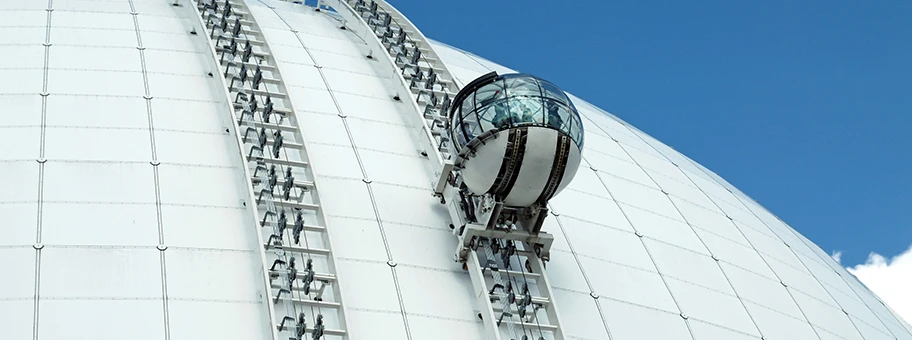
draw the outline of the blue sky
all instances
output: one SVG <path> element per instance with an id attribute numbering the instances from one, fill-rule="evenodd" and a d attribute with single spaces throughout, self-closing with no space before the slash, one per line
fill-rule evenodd
<path id="1" fill-rule="evenodd" d="M 766 206 L 827 251 L 842 250 L 842 263 L 849 266 L 864 262 L 871 251 L 890 256 L 903 252 L 912 242 L 912 68 L 912 1 L 785 1 L 763 2 L 729 1 L 526 2 L 504 1 L 486 3 L 401 0 L 391 2 L 429 37 L 469 51 L 509 67 L 541 76 L 613 113 L 710 168 Z"/>

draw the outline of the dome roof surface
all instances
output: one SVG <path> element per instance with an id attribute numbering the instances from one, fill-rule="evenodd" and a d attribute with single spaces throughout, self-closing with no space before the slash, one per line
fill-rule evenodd
<path id="1" fill-rule="evenodd" d="M 281 316 L 304 314 L 311 333 L 318 314 L 326 316 L 327 339 L 386 339 L 486 339 L 469 276 L 452 258 L 456 246 L 447 210 L 433 194 L 434 162 L 413 117 L 421 114 L 400 86 L 391 59 L 380 58 L 366 25 L 288 2 L 231 0 L 243 29 L 260 35 L 250 40 L 267 86 L 250 96 L 272 94 L 280 121 L 246 121 L 233 86 L 239 62 L 224 59 L 227 40 L 207 37 L 206 18 L 219 18 L 219 13 L 201 15 L 196 2 L 151 0 L 0 1 L 0 145 L 0 331 L 5 339 L 69 338 L 104 339 L 278 339 Z M 827 254 L 766 209 L 704 167 L 616 117 L 574 96 L 586 133 L 582 165 L 570 185 L 552 200 L 543 230 L 555 236 L 547 269 L 566 339 L 809 340 L 813 339 L 912 340 L 912 328 Z M 293 214 L 289 211 L 284 250 L 298 257 L 298 276 L 305 272 L 303 259 L 313 259 L 318 287 L 328 287 L 318 301 L 298 286 L 285 295 L 275 287 L 287 276 L 270 233 L 277 227 L 274 204 L 304 210 L 301 243 L 291 241 Z M 443 43 L 430 43 L 458 85 L 493 70 L 506 74 L 514 71 Z M 295 202 L 264 195 L 261 163 L 294 168 L 294 180 L 283 176 L 278 185 L 293 182 Z M 285 157 L 255 156 L 260 128 L 285 130 Z M 273 133 L 263 139 L 265 145 L 276 145 Z"/>
<path id="2" fill-rule="evenodd" d="M 558 216 L 549 217 L 545 228 L 563 237 L 548 272 L 562 262 L 573 275 L 551 275 L 558 289 L 581 303 L 590 290 L 599 294 L 599 304 L 585 311 L 582 305 L 571 307 L 575 319 L 585 319 L 586 312 L 601 316 L 613 339 L 748 339 L 752 338 L 781 339 L 911 339 L 909 325 L 824 251 L 758 203 L 709 170 L 610 113 L 571 95 L 581 115 L 587 135 L 582 164 L 573 182 L 550 202 Z M 436 41 L 434 47 L 455 77 L 465 83 L 486 72 L 518 72 L 473 54 Z M 581 337 L 600 338 L 595 330 Z M 555 258 L 572 255 L 575 263 Z"/>

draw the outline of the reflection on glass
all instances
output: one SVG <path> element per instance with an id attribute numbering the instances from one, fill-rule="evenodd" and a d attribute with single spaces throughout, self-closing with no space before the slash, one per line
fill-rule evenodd
<path id="1" fill-rule="evenodd" d="M 479 120 L 481 121 L 483 131 L 485 131 L 497 128 L 505 128 L 509 127 L 509 117 L 506 112 L 507 112 L 504 101 L 501 100 L 482 108 L 477 111 Z"/>
<path id="2" fill-rule="evenodd" d="M 463 125 L 460 118 L 461 118 L 460 111 L 461 107 L 457 107 L 453 112 L 458 113 L 453 116 L 450 127 L 451 131 L 451 135 L 455 138 L 458 145 L 462 146 L 466 145 L 468 141 L 465 136 L 465 133 L 463 129 Z"/>
<path id="3" fill-rule="evenodd" d="M 474 112 L 470 112 L 463 117 L 462 127 L 466 134 L 467 141 L 470 141 L 479 135 L 483 131 L 477 120 Z"/>
<path id="4" fill-rule="evenodd" d="M 467 95 L 462 104 L 461 103 L 462 110 L 462 114 L 470 113 L 471 112 L 475 109 L 474 102 L 475 97 L 474 93 L 470 93 L 472 94 Z"/>
<path id="5" fill-rule="evenodd" d="M 551 99 L 545 99 L 544 103 L 546 104 L 547 112 L 547 118 L 546 125 L 556 129 L 560 130 L 563 123 L 563 119 L 561 117 L 559 112 L 560 108 L 560 104 L 555 101 Z"/>
<path id="6" fill-rule="evenodd" d="M 514 126 L 523 125 L 540 125 L 543 123 L 542 106 L 541 98 L 535 97 L 510 97 L 508 101 L 509 110 L 511 114 L 511 120 Z"/>
<path id="7" fill-rule="evenodd" d="M 506 97 L 502 87 L 502 83 L 500 81 L 496 81 L 492 83 L 485 85 L 475 92 L 475 99 L 476 107 L 479 108 L 489 105 L 494 101 L 501 98 Z"/>
<path id="8" fill-rule="evenodd" d="M 555 129 L 565 133 L 582 148 L 583 128 L 577 111 L 566 94 L 553 84 L 528 75 L 511 74 L 499 76 L 491 82 L 480 87 L 464 99 L 459 109 L 453 111 L 457 118 L 453 121 L 454 133 L 458 135 L 461 131 L 455 130 L 457 126 L 465 131 L 465 141 L 462 137 L 457 139 L 459 146 L 464 146 L 467 142 L 486 131 L 493 130 L 503 130 L 520 126 L 539 126 Z"/>
<path id="9" fill-rule="evenodd" d="M 576 140 L 580 145 L 582 142 L 580 134 L 581 128 L 581 123 L 578 117 L 576 116 L 572 116 L 572 123 L 570 127 L 570 137 L 574 140 Z"/>
<path id="10" fill-rule="evenodd" d="M 507 90 L 507 95 L 511 97 L 520 96 L 528 96 L 541 97 L 542 94 L 536 79 L 527 77 L 511 77 L 505 79 L 505 87 Z"/>
<path id="11" fill-rule="evenodd" d="M 551 98 L 563 103 L 571 103 L 571 107 L 572 106 L 571 102 L 564 93 L 563 91 L 553 84 L 549 82 L 545 81 L 540 81 L 540 83 L 544 97 Z"/>

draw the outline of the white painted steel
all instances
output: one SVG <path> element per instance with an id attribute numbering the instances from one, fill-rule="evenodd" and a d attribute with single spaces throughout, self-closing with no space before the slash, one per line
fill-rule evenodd
<path id="1" fill-rule="evenodd" d="M 462 173 L 464 182 L 472 192 L 483 194 L 489 190 L 497 178 L 498 172 L 501 167 L 508 142 L 509 131 L 496 132 L 494 136 L 476 149 L 474 156 L 470 156 L 462 165 L 463 168 Z M 552 141 L 552 145 L 556 144 Z"/>
<path id="2" fill-rule="evenodd" d="M 0 328 L 5 339 L 48 337 L 164 339 L 273 339 L 269 315 L 256 217 L 244 169 L 248 150 L 240 150 L 221 80 L 206 74 L 216 70 L 205 36 L 188 34 L 198 21 L 192 8 L 171 6 L 169 0 L 119 1 L 56 0 L 52 2 L 0 0 L 0 77 L 0 105 L 5 113 L 0 120 L 0 217 Z M 612 339 L 889 339 L 912 340 L 912 331 L 868 289 L 794 229 L 712 172 L 609 113 L 571 96 L 582 116 L 587 135 L 580 168 L 572 182 L 552 200 L 544 229 L 556 237 L 546 275 L 568 339 Z M 323 221 L 306 229 L 330 234 L 337 275 L 324 275 L 344 288 L 346 325 L 353 339 L 485 339 L 485 322 L 478 319 L 480 286 L 451 258 L 457 242 L 447 224 L 449 212 L 431 193 L 440 159 L 427 141 L 436 138 L 420 118 L 423 106 L 391 99 L 406 94 L 408 84 L 387 60 L 367 59 L 369 52 L 378 57 L 380 42 L 368 32 L 339 29 L 338 17 L 303 6 L 264 0 L 274 11 L 257 2 L 248 3 L 274 58 L 293 105 L 307 159 L 273 162 L 310 169 Z M 512 71 L 466 52 L 436 42 L 424 47 L 461 84 L 491 70 Z M 322 66 L 324 83 L 314 65 Z"/>
<path id="3" fill-rule="evenodd" d="M 556 151 L 557 139 L 561 134 L 558 130 L 536 127 L 527 127 L 528 134 L 522 159 L 520 163 L 516 181 L 512 189 L 505 198 L 504 203 L 511 206 L 530 206 L 535 203 L 545 186 L 550 175 Z M 466 186 L 475 193 L 484 193 L 488 191 L 497 178 L 506 153 L 509 131 L 505 130 L 495 133 L 493 137 L 485 140 L 483 144 L 477 146 L 472 156 L 462 163 L 462 173 Z M 571 182 L 581 161 L 579 149 L 571 145 L 566 169 L 556 193 L 558 193 Z"/>
<path id="4" fill-rule="evenodd" d="M 336 279 L 335 258 L 325 226 L 306 228 L 305 223 L 322 224 L 325 220 L 319 202 L 319 197 L 304 142 L 299 130 L 300 122 L 287 95 L 288 87 L 277 67 L 275 58 L 261 28 L 245 3 L 240 1 L 209 1 L 197 5 L 200 23 L 215 41 L 209 40 L 224 78 L 223 83 L 237 113 L 234 117 L 236 129 L 246 131 L 240 140 L 249 151 L 247 158 L 252 188 L 257 192 L 256 207 L 260 221 L 256 226 L 261 227 L 262 263 L 269 285 L 271 300 L 270 319 L 277 337 L 296 338 L 344 339 L 348 337 L 341 289 Z M 274 194 L 277 189 L 280 181 L 282 193 Z M 253 155 L 258 155 L 254 162 L 250 162 Z M 292 222 L 292 230 L 285 229 Z M 291 34 L 297 31 L 288 27 Z"/>

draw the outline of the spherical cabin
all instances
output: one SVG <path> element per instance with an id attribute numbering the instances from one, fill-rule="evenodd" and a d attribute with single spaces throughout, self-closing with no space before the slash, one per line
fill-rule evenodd
<path id="1" fill-rule="evenodd" d="M 560 191 L 571 181 L 580 164 L 584 133 L 579 113 L 567 95 L 559 88 L 550 82 L 528 74 L 509 74 L 499 75 L 494 71 L 476 79 L 463 87 L 454 99 L 449 118 L 449 133 L 457 155 L 456 165 L 461 171 L 463 183 L 475 195 L 490 194 L 500 199 L 508 206 L 522 207 L 543 204 Z"/>

